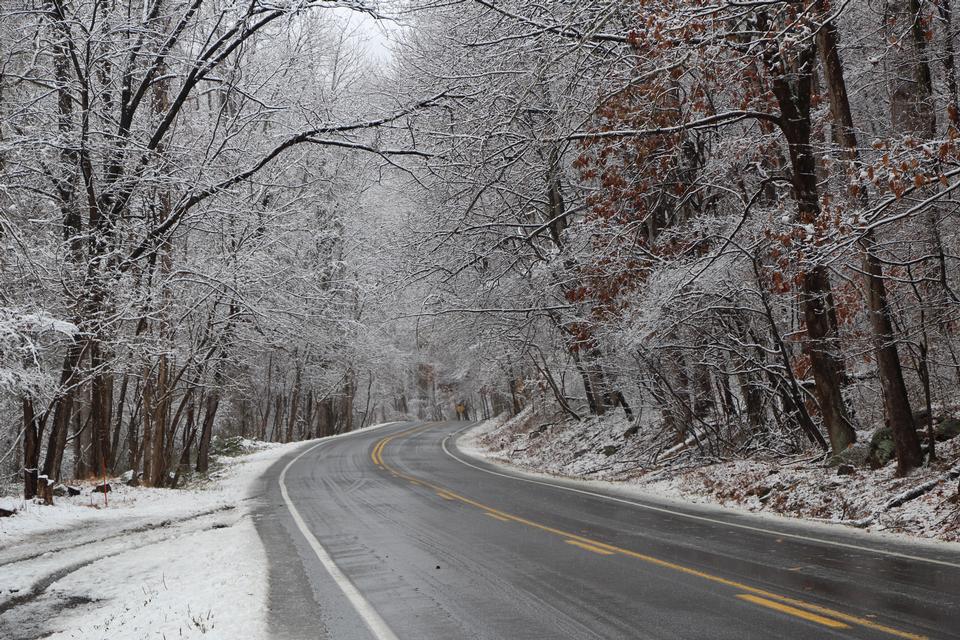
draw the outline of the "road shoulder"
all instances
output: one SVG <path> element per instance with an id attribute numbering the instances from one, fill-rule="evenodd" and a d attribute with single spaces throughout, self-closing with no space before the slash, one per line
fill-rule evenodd
<path id="1" fill-rule="evenodd" d="M 492 429 L 490 422 L 481 422 L 451 433 L 444 442 L 448 455 L 483 471 L 507 476 L 522 481 L 550 485 L 560 489 L 593 494 L 604 498 L 632 504 L 636 507 L 658 510 L 690 518 L 712 521 L 736 528 L 745 528 L 774 535 L 784 535 L 805 540 L 875 552 L 879 554 L 931 562 L 960 569 L 960 543 L 915 537 L 907 534 L 858 529 L 838 523 L 813 521 L 774 513 L 758 512 L 735 506 L 691 501 L 680 496 L 651 491 L 644 486 L 620 481 L 590 480 L 548 473 L 513 464 L 493 454 L 478 443 L 479 437 Z"/>

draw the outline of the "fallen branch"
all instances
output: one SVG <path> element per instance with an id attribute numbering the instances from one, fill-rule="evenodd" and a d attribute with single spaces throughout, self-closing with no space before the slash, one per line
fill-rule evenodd
<path id="1" fill-rule="evenodd" d="M 937 478 L 928 481 L 901 493 L 892 498 L 868 517 L 858 520 L 848 522 L 845 524 L 860 528 L 865 528 L 875 522 L 880 515 L 894 508 L 899 507 L 908 502 L 927 493 L 941 484 L 955 479 L 960 478 L 960 465 L 957 465 L 945 474 Z"/>
<path id="2" fill-rule="evenodd" d="M 654 456 L 653 463 L 659 463 L 663 465 L 678 457 L 679 453 L 682 453 L 686 448 L 695 443 L 699 444 L 701 440 L 695 429 L 691 429 L 691 434 L 683 441 L 661 452 Z M 660 456 L 673 456 L 662 460 L 661 461 Z"/>

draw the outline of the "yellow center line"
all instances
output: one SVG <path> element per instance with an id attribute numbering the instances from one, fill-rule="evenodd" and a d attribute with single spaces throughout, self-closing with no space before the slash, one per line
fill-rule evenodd
<path id="1" fill-rule="evenodd" d="M 498 520 L 505 522 L 509 522 L 510 520 L 498 514 L 487 511 L 484 511 L 485 515 L 489 516 Z"/>
<path id="2" fill-rule="evenodd" d="M 397 475 L 395 471 L 387 467 L 383 461 L 382 454 L 384 447 L 394 438 L 427 428 L 428 427 L 416 427 L 403 431 L 382 439 L 378 441 L 371 452 L 371 458 L 375 465 L 386 468 L 396 475 Z"/>
<path id="3" fill-rule="evenodd" d="M 842 629 L 849 628 L 849 625 L 830 618 L 825 617 L 773 601 L 749 594 L 739 594 L 737 597 L 746 601 L 775 610 L 835 629 Z"/>
<path id="4" fill-rule="evenodd" d="M 389 442 L 398 437 L 429 428 L 429 426 L 415 428 L 387 437 L 378 442 L 371 455 L 375 463 L 411 483 L 428 487 L 439 493 L 443 492 L 453 499 L 475 507 L 498 519 L 514 522 L 565 538 L 569 544 L 586 545 L 598 552 L 604 551 L 613 554 L 621 554 L 657 566 L 693 576 L 757 596 L 762 600 L 773 600 L 790 608 L 799 608 L 838 620 L 907 640 L 927 640 L 926 636 L 896 629 L 865 618 L 846 613 L 788 596 L 778 594 L 690 567 L 565 531 L 502 511 L 458 494 L 444 487 L 404 473 L 388 465 L 382 458 L 383 450 Z"/>
<path id="5" fill-rule="evenodd" d="M 437 495 L 442 498 L 446 500 L 453 501 L 457 499 L 453 496 L 443 491 L 436 491 Z"/>
<path id="6" fill-rule="evenodd" d="M 568 544 L 602 555 L 614 555 L 616 552 L 590 544 L 585 543 L 578 540 L 568 539 L 564 541 Z"/>

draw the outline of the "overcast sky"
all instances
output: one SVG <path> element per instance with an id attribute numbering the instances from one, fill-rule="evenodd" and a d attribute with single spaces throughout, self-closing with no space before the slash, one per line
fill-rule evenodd
<path id="1" fill-rule="evenodd" d="M 358 36 L 364 40 L 367 44 L 369 56 L 383 62 L 388 62 L 392 55 L 390 42 L 391 32 L 395 33 L 399 30 L 393 23 L 386 21 L 379 21 L 366 14 L 348 9 L 334 9 L 350 20 L 350 24 L 356 27 Z"/>

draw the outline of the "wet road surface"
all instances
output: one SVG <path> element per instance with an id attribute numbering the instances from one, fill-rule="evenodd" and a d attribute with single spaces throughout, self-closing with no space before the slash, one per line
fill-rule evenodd
<path id="1" fill-rule="evenodd" d="M 627 496 L 613 489 L 597 490 L 559 480 L 546 482 L 466 457 L 454 444 L 465 423 L 439 423 L 401 423 L 307 445 L 275 464 L 264 477 L 257 523 L 271 566 L 270 615 L 274 637 L 349 640 L 559 639 L 935 638 L 960 638 L 960 555 L 953 546 L 920 546 L 887 539 L 700 506 Z"/>

